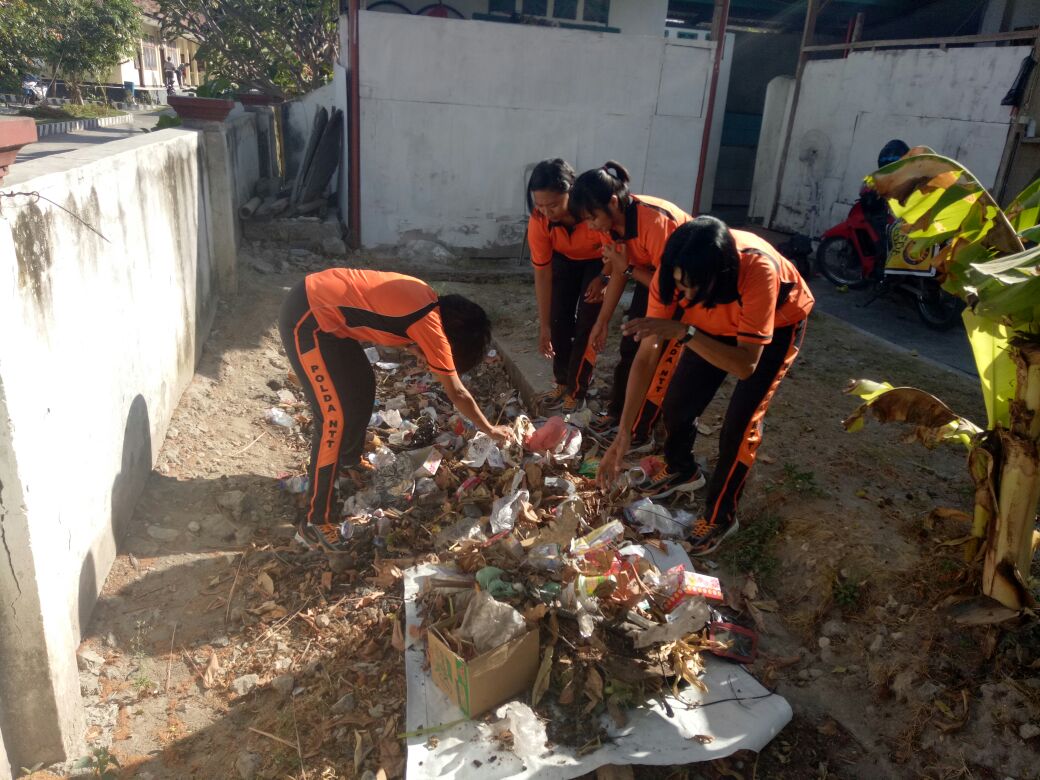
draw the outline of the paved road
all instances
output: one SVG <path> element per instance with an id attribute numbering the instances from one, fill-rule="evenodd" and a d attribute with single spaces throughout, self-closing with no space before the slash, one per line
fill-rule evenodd
<path id="1" fill-rule="evenodd" d="M 894 294 L 876 300 L 868 306 L 864 306 L 873 294 L 869 290 L 841 292 L 823 276 L 816 276 L 810 285 L 817 302 L 816 308 L 891 342 L 969 375 L 976 376 L 974 361 L 964 328 L 958 325 L 945 332 L 935 331 L 925 326 L 918 317 L 914 302 L 908 295 Z"/>
<path id="2" fill-rule="evenodd" d="M 75 150 L 87 146 L 118 140 L 139 134 L 144 130 L 154 128 L 162 111 L 135 113 L 131 123 L 78 131 L 50 136 L 22 148 L 17 157 L 16 162 L 32 160 L 51 155 Z M 12 109 L 0 109 L 0 114 L 13 114 L 17 112 Z"/>

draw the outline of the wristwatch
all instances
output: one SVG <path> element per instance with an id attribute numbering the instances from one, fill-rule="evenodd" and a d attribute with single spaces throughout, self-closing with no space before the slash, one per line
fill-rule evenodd
<path id="1" fill-rule="evenodd" d="M 633 265 L 630 265 L 625 268 L 624 274 L 626 278 L 632 278 L 635 268 Z"/>
<path id="2" fill-rule="evenodd" d="M 686 334 L 677 340 L 680 345 L 686 345 L 694 336 L 697 330 L 693 325 L 689 325 L 686 330 Z"/>

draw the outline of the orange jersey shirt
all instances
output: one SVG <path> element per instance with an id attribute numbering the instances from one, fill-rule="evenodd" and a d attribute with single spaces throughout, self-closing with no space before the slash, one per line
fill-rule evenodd
<path id="1" fill-rule="evenodd" d="M 595 231 L 590 230 L 584 222 L 579 222 L 572 227 L 568 227 L 559 222 L 551 222 L 543 215 L 536 211 L 530 215 L 528 230 L 528 239 L 532 263 L 536 268 L 550 265 L 554 251 L 576 261 L 601 259 L 601 239 Z"/>
<path id="2" fill-rule="evenodd" d="M 437 303 L 438 297 L 431 287 L 419 279 L 402 274 L 369 270 L 335 268 L 307 275 L 305 279 L 306 292 L 311 309 L 321 330 L 336 336 L 390 346 L 402 346 L 415 342 L 422 351 L 432 372 L 447 375 L 455 373 L 451 348 L 443 328 Z"/>
<path id="3" fill-rule="evenodd" d="M 691 220 L 691 216 L 671 202 L 650 196 L 640 195 L 631 195 L 629 203 L 625 210 L 625 227 L 624 234 L 620 235 L 612 231 L 609 236 L 601 232 L 596 232 L 603 244 L 621 241 L 625 243 L 629 264 L 653 270 L 657 268 L 667 240 L 677 227 Z"/>
<path id="4" fill-rule="evenodd" d="M 647 316 L 654 318 L 673 318 L 677 307 L 683 308 L 682 321 L 715 336 L 736 337 L 737 341 L 764 345 L 770 343 L 775 328 L 790 326 L 804 320 L 812 309 L 814 298 L 807 284 L 793 264 L 762 238 L 749 232 L 731 229 L 740 257 L 737 301 L 720 303 L 709 309 L 700 304 L 685 308 L 682 299 L 667 305 L 660 300 L 657 272 L 651 282 Z"/>

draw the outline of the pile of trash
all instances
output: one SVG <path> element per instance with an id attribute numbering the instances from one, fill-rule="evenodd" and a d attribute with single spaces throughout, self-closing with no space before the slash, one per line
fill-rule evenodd
<path id="1" fill-rule="evenodd" d="M 695 570 L 681 543 L 695 517 L 688 511 L 658 504 L 638 492 L 662 465 L 652 457 L 623 473 L 614 489 L 602 494 L 594 485 L 600 446 L 588 433 L 589 413 L 532 420 L 526 413 L 494 353 L 465 380 L 491 421 L 511 425 L 516 440 L 502 445 L 476 429 L 451 406 L 435 378 L 408 352 L 372 347 L 366 350 L 377 376 L 377 399 L 370 421 L 362 464 L 340 476 L 341 533 L 356 542 L 350 552 L 328 556 L 326 573 L 311 573 L 324 584 L 366 581 L 389 599 L 409 567 L 433 563 L 442 574 L 425 579 L 419 599 L 423 625 L 410 627 L 410 639 L 428 641 L 433 680 L 438 683 L 435 647 L 463 665 L 494 654 L 511 660 L 497 677 L 509 681 L 483 699 L 458 702 L 468 716 L 478 717 L 513 697 L 531 705 L 553 743 L 572 746 L 596 744 L 604 737 L 600 716 L 605 713 L 617 724 L 624 724 L 627 711 L 687 684 L 701 687 L 702 653 L 728 654 L 728 644 L 714 637 L 713 627 L 727 621 L 721 586 L 716 578 Z M 301 470 L 281 476 L 284 489 L 302 500 L 311 419 L 297 381 L 290 376 L 265 418 L 300 450 Z M 405 648 L 403 610 L 383 613 L 394 625 L 386 637 L 398 651 Z M 363 663 L 376 661 L 370 638 Z M 369 590 L 361 602 L 375 603 Z"/>

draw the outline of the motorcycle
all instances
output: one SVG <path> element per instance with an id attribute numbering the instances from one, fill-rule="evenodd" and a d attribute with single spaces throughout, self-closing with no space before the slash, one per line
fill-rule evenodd
<path id="1" fill-rule="evenodd" d="M 913 297 L 918 315 L 925 325 L 936 330 L 947 330 L 959 322 L 964 302 L 942 289 L 937 270 L 929 261 L 939 250 L 938 246 L 924 253 L 916 252 L 885 205 L 876 205 L 870 209 L 875 216 L 883 208 L 883 218 L 871 219 L 863 201 L 871 202 L 868 194 L 864 194 L 852 207 L 845 221 L 832 227 L 822 235 L 816 256 L 818 270 L 834 284 L 852 289 L 862 289 L 873 283 L 876 287 L 874 294 L 863 306 L 869 305 L 879 297 L 893 291 L 905 293 Z"/>
<path id="2" fill-rule="evenodd" d="M 39 103 L 45 100 L 47 93 L 47 87 L 42 77 L 31 75 L 26 75 L 21 78 L 22 101 L 22 105 L 27 105 Z"/>

